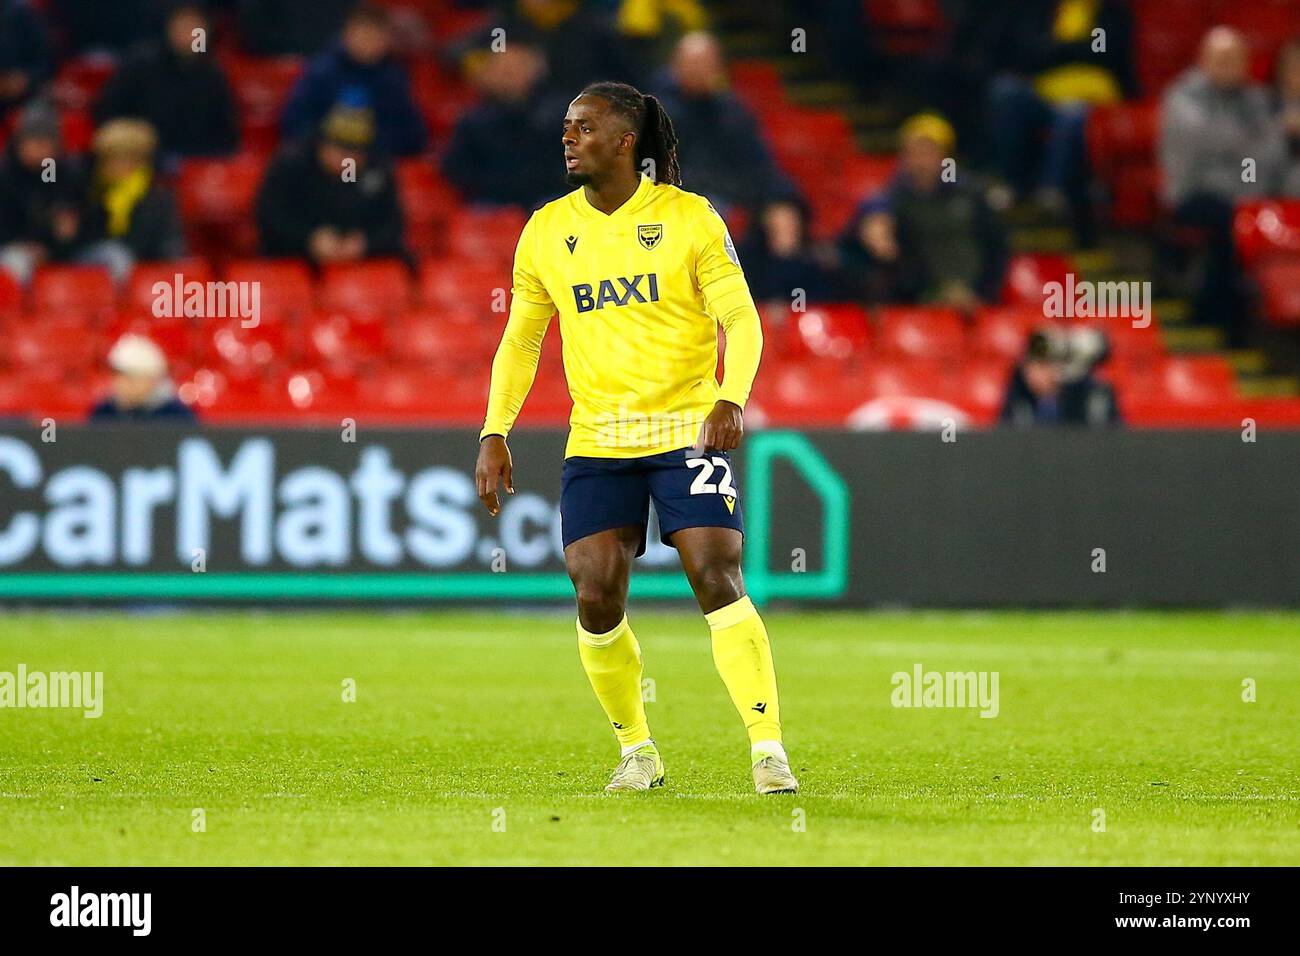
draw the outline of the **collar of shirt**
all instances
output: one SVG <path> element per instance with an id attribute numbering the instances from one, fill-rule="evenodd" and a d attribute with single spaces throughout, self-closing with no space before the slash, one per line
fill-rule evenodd
<path id="1" fill-rule="evenodd" d="M 609 222 L 629 216 L 645 203 L 653 188 L 654 182 L 642 172 L 638 186 L 630 197 L 612 213 L 606 214 L 592 205 L 586 196 L 585 187 L 581 187 L 577 190 L 576 205 L 583 216 Z"/>

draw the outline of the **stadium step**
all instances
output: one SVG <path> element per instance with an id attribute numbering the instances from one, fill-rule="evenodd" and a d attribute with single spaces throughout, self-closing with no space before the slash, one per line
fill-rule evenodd
<path id="1" fill-rule="evenodd" d="M 1268 359 L 1262 350 L 1254 349 L 1239 349 L 1225 351 L 1225 357 L 1233 367 L 1239 376 L 1264 374 L 1269 367 Z"/>
<path id="2" fill-rule="evenodd" d="M 734 59 L 742 59 L 763 56 L 771 52 L 772 41 L 770 35 L 762 31 L 742 30 L 729 30 L 721 33 L 720 39 L 729 58 Z"/>
<path id="3" fill-rule="evenodd" d="M 1155 311 L 1160 320 L 1162 326 L 1175 325 L 1187 322 L 1190 316 L 1190 307 L 1186 299 L 1176 298 L 1162 298 L 1154 300 Z"/>
<path id="4" fill-rule="evenodd" d="M 1009 244 L 1013 252 L 1070 252 L 1073 248 L 1074 240 L 1072 230 L 1063 226 L 1022 226 L 1011 230 L 1009 237 Z"/>
<path id="5" fill-rule="evenodd" d="M 1276 375 L 1254 375 L 1238 379 L 1238 392 L 1241 396 L 1251 398 L 1271 398 L 1294 397 L 1300 394 L 1300 379 L 1294 376 Z"/>
<path id="6" fill-rule="evenodd" d="M 1171 328 L 1163 328 L 1162 332 L 1166 345 L 1170 352 L 1189 353 L 1200 353 L 1220 351 L 1224 345 L 1224 336 L 1222 330 L 1211 326 L 1182 326 Z"/>
<path id="7" fill-rule="evenodd" d="M 1102 276 L 1110 273 L 1116 268 L 1117 257 L 1114 251 L 1106 247 L 1099 247 L 1094 249 L 1080 250 L 1074 253 L 1073 260 L 1079 273 L 1091 280 L 1100 280 Z"/>
<path id="8" fill-rule="evenodd" d="M 795 84 L 788 91 L 790 100 L 799 105 L 808 107 L 837 108 L 843 113 L 855 95 L 853 88 L 841 82 L 819 80 Z"/>

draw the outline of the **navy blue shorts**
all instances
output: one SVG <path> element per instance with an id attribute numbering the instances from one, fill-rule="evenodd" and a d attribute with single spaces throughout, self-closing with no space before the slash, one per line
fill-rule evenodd
<path id="1" fill-rule="evenodd" d="M 637 555 L 644 554 L 650 502 L 654 502 L 662 542 L 670 545 L 669 535 L 690 527 L 725 527 L 744 532 L 737 481 L 728 452 L 710 451 L 697 455 L 692 447 L 645 457 L 625 459 L 576 457 L 564 460 L 560 506 L 563 546 L 601 531 L 629 525 L 640 525 L 643 531 Z"/>

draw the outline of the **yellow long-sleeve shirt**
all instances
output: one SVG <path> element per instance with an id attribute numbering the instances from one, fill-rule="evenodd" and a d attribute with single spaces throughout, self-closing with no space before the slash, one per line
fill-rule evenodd
<path id="1" fill-rule="evenodd" d="M 726 226 L 705 198 L 670 185 L 656 184 L 644 174 L 634 195 L 610 215 L 593 208 L 581 188 L 537 210 L 525 226 L 516 248 L 510 316 L 493 364 L 487 414 L 482 434 L 508 435 L 534 380 L 543 338 L 553 314 L 559 314 L 565 373 L 573 403 L 566 456 L 629 458 L 657 454 L 694 444 L 701 424 L 719 398 L 745 407 L 763 349 L 760 321 Z M 724 383 L 717 384 L 717 326 L 724 328 L 727 347 Z"/>

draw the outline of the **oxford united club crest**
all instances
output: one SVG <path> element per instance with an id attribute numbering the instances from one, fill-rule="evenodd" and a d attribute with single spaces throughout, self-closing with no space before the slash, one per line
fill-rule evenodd
<path id="1" fill-rule="evenodd" d="M 663 224 L 646 224 L 638 226 L 638 238 L 642 246 L 649 250 L 655 248 L 661 240 L 663 235 Z"/>

